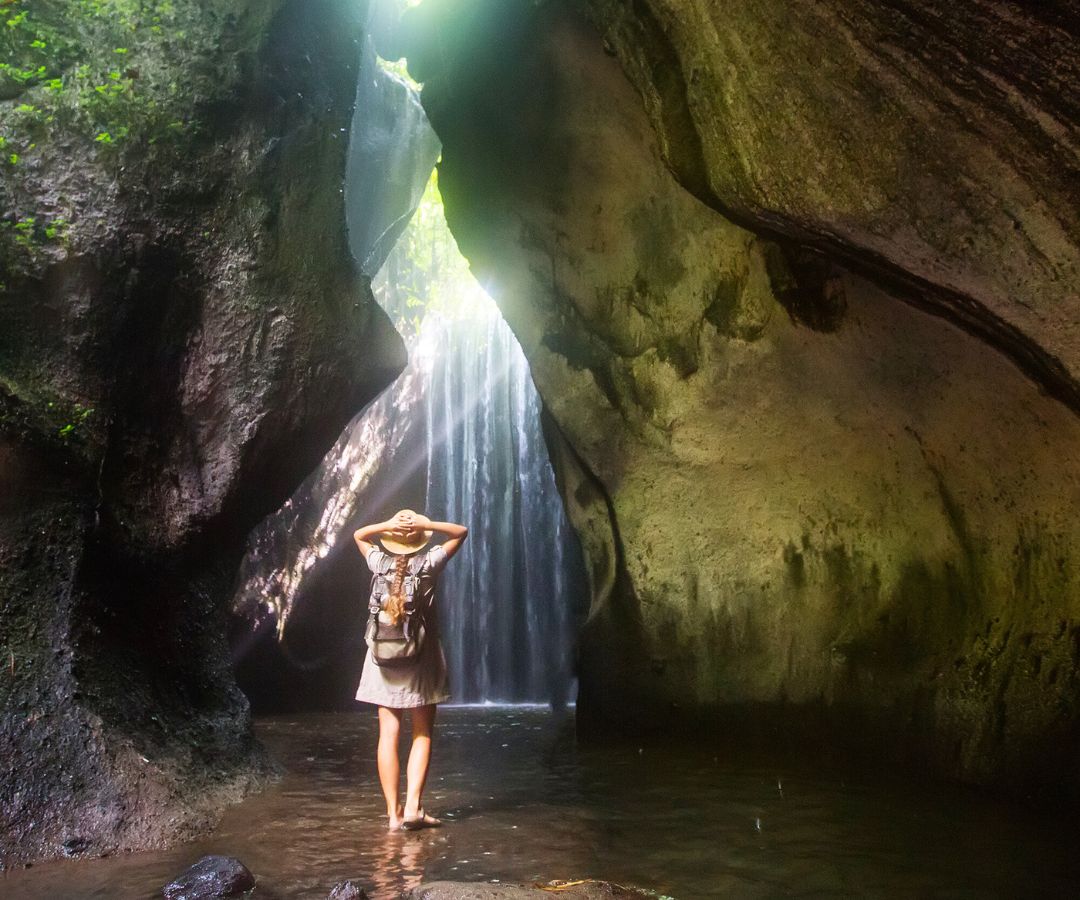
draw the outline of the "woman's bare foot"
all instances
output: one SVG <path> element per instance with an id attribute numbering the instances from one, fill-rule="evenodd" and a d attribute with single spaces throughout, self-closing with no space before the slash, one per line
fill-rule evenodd
<path id="1" fill-rule="evenodd" d="M 405 815 L 399 827 L 403 830 L 416 830 L 426 827 L 439 827 L 443 824 L 440 819 L 425 813 L 422 808 L 414 815 Z"/>
<path id="2" fill-rule="evenodd" d="M 388 814 L 389 823 L 388 828 L 389 831 L 394 832 L 401 830 L 405 818 L 403 808 L 399 806 L 394 814 Z"/>

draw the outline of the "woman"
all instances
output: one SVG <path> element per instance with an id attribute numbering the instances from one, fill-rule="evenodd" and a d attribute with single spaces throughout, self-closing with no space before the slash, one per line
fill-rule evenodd
<path id="1" fill-rule="evenodd" d="M 386 800 L 390 831 L 441 826 L 441 821 L 423 811 L 422 796 L 430 762 L 431 742 L 436 704 L 449 699 L 447 667 L 439 636 L 435 588 L 438 576 L 449 559 L 459 550 L 469 531 L 463 525 L 434 521 L 405 508 L 388 521 L 364 526 L 354 532 L 354 538 L 372 573 L 388 573 L 389 589 L 381 604 L 380 621 L 396 623 L 405 613 L 405 579 L 415 572 L 416 583 L 413 596 L 416 609 L 423 617 L 426 634 L 416 662 L 392 667 L 376 665 L 369 651 L 355 699 L 377 705 L 380 729 L 377 758 L 380 781 Z M 412 744 L 408 758 L 405 803 L 400 804 L 398 741 L 404 708 L 411 710 Z M 447 535 L 448 539 L 428 551 L 422 561 L 411 560 L 430 540 L 434 531 Z M 381 548 L 370 541 L 378 534 Z"/>

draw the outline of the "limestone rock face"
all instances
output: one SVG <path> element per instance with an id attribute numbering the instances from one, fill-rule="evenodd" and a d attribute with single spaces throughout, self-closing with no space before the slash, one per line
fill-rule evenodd
<path id="1" fill-rule="evenodd" d="M 665 159 L 686 189 L 740 221 L 820 247 L 862 269 L 901 281 L 915 297 L 998 345 L 1073 407 L 1079 408 L 1080 328 L 1075 313 L 1080 271 L 1080 9 L 1076 3 L 1005 5 L 986 0 L 956 4 L 919 0 L 849 0 L 717 3 L 706 0 L 586 0 L 609 48 L 615 50 L 645 102 Z"/>
<path id="2" fill-rule="evenodd" d="M 380 68 L 374 37 L 368 37 L 360 56 L 354 123 L 346 171 L 346 197 L 350 248 L 365 275 L 373 279 L 382 267 L 420 202 L 426 184 L 439 154 L 439 143 L 427 120 L 414 88 Z M 376 7 L 375 13 L 392 11 L 391 5 L 384 2 Z"/>
<path id="3" fill-rule="evenodd" d="M 709 189 L 691 183 L 672 152 L 673 137 L 647 115 L 657 99 L 634 89 L 609 42 L 566 6 L 477 2 L 422 5 L 410 19 L 408 61 L 444 150 L 439 175 L 450 227 L 520 339 L 546 406 L 547 430 L 563 494 L 585 549 L 594 600 L 581 640 L 579 716 L 584 724 L 807 727 L 814 740 L 866 741 L 875 754 L 932 765 L 940 773 L 1017 790 L 1061 786 L 1079 792 L 1080 530 L 1073 511 L 1080 500 L 1080 421 L 1069 406 L 1047 395 L 1066 382 L 1039 382 L 968 321 L 921 312 L 910 285 L 934 283 L 970 293 L 1002 320 L 1017 298 L 1061 319 L 1045 336 L 1048 355 L 1068 357 L 1066 285 L 1075 248 L 1056 231 L 1057 255 L 1017 246 L 1022 234 L 1051 235 L 1049 224 L 1002 233 L 974 206 L 964 233 L 933 217 L 904 190 L 881 187 L 900 162 L 914 172 L 922 164 L 898 135 L 869 135 L 893 156 L 851 163 L 838 136 L 817 149 L 822 183 L 806 185 L 804 171 L 814 124 L 871 87 L 871 73 L 861 73 L 854 88 L 824 60 L 834 49 L 807 44 L 801 57 L 819 94 L 771 107 L 768 93 L 729 100 L 805 135 L 798 149 L 762 140 L 742 149 L 741 170 L 718 152 L 705 169 Z M 707 29 L 691 3 L 681 6 L 680 32 L 715 47 L 753 45 L 772 20 L 755 23 L 752 3 L 722 29 Z M 928 171 L 986 175 L 982 153 L 1013 153 L 988 141 L 969 157 L 957 142 Z M 694 59 L 699 78 L 722 104 L 724 79 L 766 78 L 773 70 L 735 74 L 703 50 Z M 735 179 L 724 200 L 769 221 L 766 232 L 747 231 L 700 198 Z M 841 233 L 840 219 L 852 227 L 826 254 L 777 234 Z M 608 10 L 632 74 L 631 11 L 619 16 Z M 1065 194 L 1061 184 L 1028 210 L 1040 218 Z M 930 178 L 924 200 L 961 215 Z M 913 229 L 897 250 L 887 236 L 907 221 Z M 951 63 L 927 45 L 927 70 Z M 986 261 L 996 252 L 1011 266 L 992 275 Z M 887 266 L 850 265 L 895 251 Z"/>
<path id="4" fill-rule="evenodd" d="M 402 343 L 376 305 L 346 246 L 343 185 L 364 5 L 297 1 L 227 4 L 177 2 L 156 30 L 140 20 L 124 33 L 126 47 L 107 40 L 113 23 L 79 7 L 85 69 L 65 68 L 58 101 L 39 83 L 0 105 L 8 141 L 20 125 L 18 104 L 58 107 L 3 179 L 0 210 L 5 218 L 0 302 L 0 575 L 3 720 L 0 729 L 2 860 L 6 866 L 35 858 L 157 846 L 211 825 L 224 802 L 237 799 L 267 767 L 249 733 L 248 706 L 232 679 L 224 613 L 246 533 L 262 516 L 276 508 L 328 448 L 351 415 L 389 381 L 403 363 Z M 130 141 L 85 131 L 84 105 L 65 106 L 64 92 L 98 70 L 117 95 L 101 115 L 125 112 Z M 13 243 L 9 226 L 34 214 L 38 222 Z M 162 109 L 175 121 L 158 124 L 149 111 Z"/>

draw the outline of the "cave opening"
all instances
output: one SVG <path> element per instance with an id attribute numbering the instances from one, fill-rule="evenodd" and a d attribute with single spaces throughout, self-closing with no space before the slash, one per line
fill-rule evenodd
<path id="1" fill-rule="evenodd" d="M 521 349 L 494 301 L 472 275 L 447 224 L 438 185 L 438 141 L 426 119 L 404 60 L 389 62 L 379 57 L 370 38 L 362 51 L 355 114 L 363 124 L 353 129 L 344 188 L 350 252 L 371 283 L 374 297 L 405 343 L 408 362 L 396 381 L 355 416 L 321 464 L 282 507 L 251 533 L 233 605 L 244 621 L 232 638 L 237 677 L 256 713 L 351 707 L 366 649 L 363 640 L 370 575 L 350 536 L 359 525 L 387 519 L 404 506 L 469 526 L 470 538 L 440 580 L 440 622 L 455 704 L 548 705 L 558 709 L 574 702 L 573 649 L 587 591 L 580 547 L 565 514 L 541 429 L 542 404 Z M 372 4 L 372 18 L 396 4 Z"/>
<path id="2" fill-rule="evenodd" d="M 4 666 L 0 858 L 4 896 L 149 896 L 200 853 L 239 853 L 271 896 L 322 897 L 347 875 L 388 896 L 423 878 L 503 881 L 603 876 L 685 898 L 749 892 L 1071 895 L 1077 877 L 1075 807 L 1080 794 L 1080 437 L 1076 156 L 1070 145 L 1080 71 L 1074 21 L 997 3 L 713 4 L 676 0 L 273 0 L 267 3 L 5 1 L 11 67 L 0 66 L 0 452 L 0 621 Z M 429 840 L 388 836 L 376 785 L 378 723 L 372 712 L 252 717 L 231 671 L 223 624 L 231 598 L 262 625 L 236 629 L 233 649 L 256 712 L 350 707 L 360 661 L 367 576 L 347 532 L 404 504 L 471 524 L 473 560 L 456 559 L 443 601 L 463 616 L 450 650 L 459 701 L 560 701 L 580 602 L 541 604 L 586 581 L 530 551 L 571 540 L 541 461 L 527 371 L 512 368 L 506 327 L 440 232 L 439 191 L 460 244 L 519 338 L 543 397 L 543 433 L 589 566 L 590 614 L 579 635 L 580 698 L 574 716 L 517 708 L 447 709 L 429 795 L 432 811 L 458 823 Z M 360 46 L 405 6 L 419 6 L 399 40 L 424 88 L 423 110 L 391 41 L 378 58 Z M 310 474 L 304 488 L 257 533 L 236 584 L 247 535 Z M 272 759 L 288 778 L 269 786 Z"/>

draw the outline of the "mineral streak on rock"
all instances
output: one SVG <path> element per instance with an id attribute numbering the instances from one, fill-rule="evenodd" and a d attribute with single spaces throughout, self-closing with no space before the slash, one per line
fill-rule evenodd
<path id="1" fill-rule="evenodd" d="M 408 59 L 443 148 L 439 179 L 454 236 L 519 337 L 546 405 L 546 429 L 563 494 L 587 556 L 593 605 L 581 639 L 579 721 L 583 728 L 698 724 L 716 735 L 855 744 L 882 760 L 917 764 L 957 778 L 1013 790 L 1080 797 L 1080 523 L 1080 424 L 1072 398 L 1077 357 L 1075 160 L 1067 160 L 1072 101 L 1028 84 L 1040 72 L 1071 85 L 1076 54 L 1052 21 L 1015 14 L 1012 64 L 978 34 L 1003 8 L 970 3 L 933 27 L 920 4 L 816 4 L 592 3 L 590 24 L 567 4 L 428 1 L 410 14 Z M 925 25 L 891 32 L 883 23 L 902 18 Z"/>
<path id="2" fill-rule="evenodd" d="M 134 140 L 107 146 L 63 119 L 3 177 L 1 213 L 15 216 L 63 203 L 69 223 L 64 242 L 41 247 L 0 278 L 0 691 L 0 762 L 8 774 L 0 786 L 0 858 L 4 866 L 57 855 L 87 855 L 158 846 L 203 830 L 268 771 L 249 729 L 248 705 L 234 683 L 225 638 L 225 608 L 245 536 L 259 518 L 275 508 L 320 458 L 352 415 L 392 378 L 403 362 L 401 341 L 377 306 L 346 248 L 342 186 L 361 39 L 362 4 L 310 1 L 210 4 L 177 0 L 171 7 L 188 27 L 135 30 L 126 36 L 129 89 L 145 103 L 171 104 L 187 137 L 175 144 Z M 117 47 L 80 44 L 90 70 L 115 68 Z M 21 115 L 13 104 L 45 101 L 47 86 L 38 85 L 0 106 L 0 116 Z M 72 5 L 70 26 L 93 13 Z"/>

